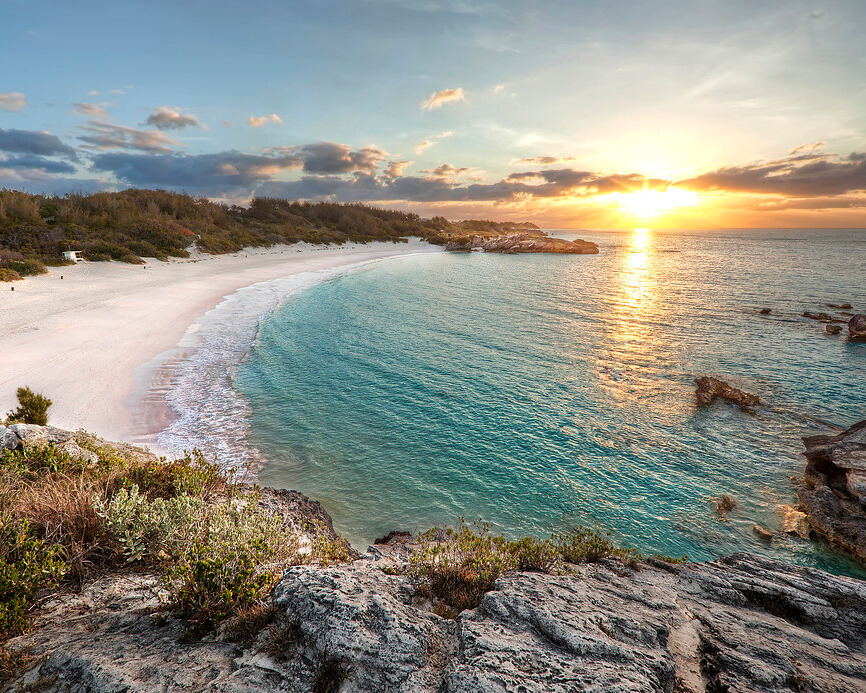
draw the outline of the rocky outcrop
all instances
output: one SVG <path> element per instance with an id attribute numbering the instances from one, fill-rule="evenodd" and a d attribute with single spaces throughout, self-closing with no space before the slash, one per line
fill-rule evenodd
<path id="1" fill-rule="evenodd" d="M 717 399 L 722 399 L 738 406 L 744 410 L 751 412 L 753 407 L 759 406 L 761 402 L 758 396 L 745 392 L 734 387 L 723 380 L 708 376 L 703 376 L 693 380 L 697 386 L 696 393 L 696 399 L 699 406 L 705 406 L 711 404 Z"/>
<path id="2" fill-rule="evenodd" d="M 866 419 L 835 436 L 819 435 L 803 438 L 807 463 L 804 473 L 804 481 L 798 490 L 798 496 L 813 528 L 833 544 L 850 552 L 862 560 L 866 560 Z"/>
<path id="3" fill-rule="evenodd" d="M 456 239 L 446 244 L 445 249 L 451 251 L 469 251 L 475 249 L 480 249 L 486 252 L 494 252 L 510 254 L 517 253 L 553 253 L 576 254 L 595 254 L 599 253 L 598 246 L 594 243 L 577 239 L 570 241 L 563 239 L 550 237 L 539 233 L 520 233 L 505 236 L 491 237 L 485 237 L 477 236 L 469 238 Z"/>
<path id="4" fill-rule="evenodd" d="M 866 315 L 862 314 L 852 316 L 848 323 L 848 331 L 849 339 L 855 341 L 866 341 Z"/>
<path id="5" fill-rule="evenodd" d="M 41 447 L 52 446 L 74 459 L 95 463 L 98 459 L 96 453 L 81 447 L 75 439 L 75 435 L 68 431 L 53 427 L 19 423 L 7 426 L 0 426 L 0 449 L 13 450 L 21 450 L 27 447 Z"/>
<path id="6" fill-rule="evenodd" d="M 159 589 L 154 577 L 109 577 L 90 585 L 79 594 L 61 596 L 46 605 L 38 630 L 11 641 L 14 648 L 30 647 L 40 661 L 18 682 L 43 691 L 162 691 L 190 690 L 227 693 L 261 691 L 385 691 L 465 693 L 606 691 L 612 693 L 736 691 L 854 691 L 866 689 L 866 583 L 741 553 L 712 563 L 672 565 L 650 560 L 635 570 L 618 561 L 579 567 L 565 576 L 513 571 L 500 578 L 476 609 L 465 611 L 454 621 L 436 616 L 409 576 L 398 574 L 404 548 L 371 550 L 363 559 L 341 567 L 290 567 L 275 591 L 276 614 L 251 648 L 212 639 L 188 644 L 177 643 L 185 624 L 159 613 Z"/>

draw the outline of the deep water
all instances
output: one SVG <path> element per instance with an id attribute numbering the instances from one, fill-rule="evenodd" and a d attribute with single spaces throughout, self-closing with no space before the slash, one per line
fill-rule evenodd
<path id="1" fill-rule="evenodd" d="M 703 561 L 743 549 L 863 577 L 859 567 L 824 546 L 781 533 L 782 505 L 797 503 L 791 476 L 802 475 L 801 436 L 830 431 L 825 422 L 844 427 L 866 417 L 866 346 L 823 334 L 823 325 L 798 316 L 804 311 L 828 310 L 825 304 L 849 302 L 866 312 L 866 231 L 778 231 L 585 233 L 573 234 L 601 245 L 597 256 L 462 254 L 430 254 L 374 263 L 299 291 L 261 322 L 252 355 L 239 367 L 233 384 L 249 404 L 250 441 L 267 459 L 259 477 L 262 484 L 294 488 L 324 503 L 339 530 L 360 547 L 392 529 L 418 529 L 480 516 L 508 535 L 544 535 L 578 524 L 604 527 L 623 545 Z M 753 416 L 721 403 L 702 410 L 695 407 L 693 377 L 714 374 L 760 396 L 768 405 Z M 740 503 L 725 521 L 719 518 L 709 500 L 726 492 Z M 751 530 L 756 522 L 777 533 L 769 545 Z"/>

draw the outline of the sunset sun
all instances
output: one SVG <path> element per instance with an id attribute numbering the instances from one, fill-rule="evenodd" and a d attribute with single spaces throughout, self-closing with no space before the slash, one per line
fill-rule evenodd
<path id="1" fill-rule="evenodd" d="M 642 219 L 653 217 L 682 207 L 695 206 L 698 202 L 698 196 L 695 192 L 677 188 L 671 186 L 664 190 L 655 190 L 645 189 L 628 193 L 614 193 L 612 197 L 615 203 L 628 213 Z"/>

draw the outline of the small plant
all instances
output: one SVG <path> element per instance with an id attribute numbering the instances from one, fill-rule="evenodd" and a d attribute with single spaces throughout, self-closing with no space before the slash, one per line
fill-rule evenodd
<path id="1" fill-rule="evenodd" d="M 618 549 L 608 535 L 597 530 L 578 527 L 567 532 L 555 536 L 558 553 L 566 562 L 576 564 L 597 562 L 604 558 L 615 555 L 623 557 L 633 554 L 633 550 Z"/>
<path id="2" fill-rule="evenodd" d="M 39 393 L 35 393 L 28 387 L 19 387 L 17 390 L 17 397 L 19 404 L 18 408 L 8 414 L 7 423 L 21 423 L 41 425 L 47 425 L 47 411 L 53 402 Z"/>

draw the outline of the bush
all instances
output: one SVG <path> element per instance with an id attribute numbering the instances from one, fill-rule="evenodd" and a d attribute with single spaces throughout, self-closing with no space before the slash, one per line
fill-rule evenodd
<path id="1" fill-rule="evenodd" d="M 65 565 L 58 558 L 59 549 L 33 536 L 27 521 L 3 517 L 0 521 L 0 640 L 21 632 L 26 627 L 28 611 L 36 595 L 43 589 L 55 586 L 65 571 Z"/>
<path id="2" fill-rule="evenodd" d="M 14 270 L 6 267 L 0 267 L 0 281 L 5 282 L 10 282 L 15 281 L 23 279 L 20 274 Z"/>
<path id="3" fill-rule="evenodd" d="M 35 275 L 47 273 L 47 269 L 41 261 L 34 259 L 23 259 L 8 262 L 6 266 L 19 274 L 20 276 Z"/>
<path id="4" fill-rule="evenodd" d="M 9 413 L 7 419 L 7 423 L 22 423 L 42 425 L 47 425 L 47 410 L 51 406 L 52 401 L 40 394 L 35 393 L 28 387 L 19 387 L 17 390 L 17 398 L 20 406 L 15 410 Z"/>

